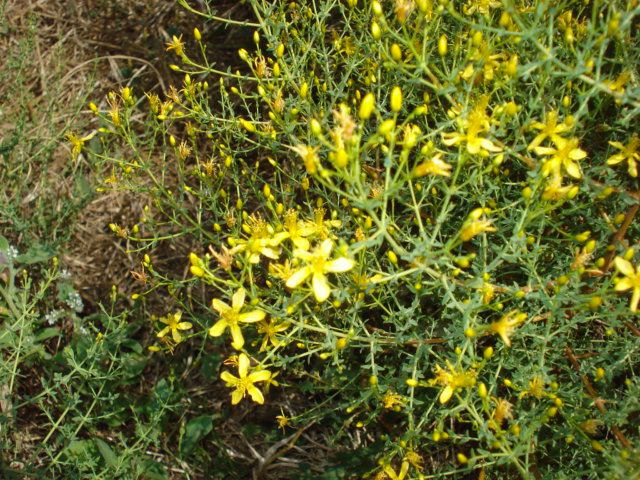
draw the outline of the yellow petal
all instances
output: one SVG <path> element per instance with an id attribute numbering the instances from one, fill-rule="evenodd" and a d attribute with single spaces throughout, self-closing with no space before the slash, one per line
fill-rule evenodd
<path id="1" fill-rule="evenodd" d="M 468 153 L 474 155 L 478 153 L 481 149 L 481 142 L 479 138 L 475 138 L 472 140 L 467 142 L 467 149 Z"/>
<path id="2" fill-rule="evenodd" d="M 627 290 L 631 288 L 633 288 L 633 284 L 631 280 L 628 278 L 622 278 L 615 286 L 615 290 L 618 291 L 622 291 Z"/>
<path id="3" fill-rule="evenodd" d="M 573 162 L 570 162 L 566 164 L 566 168 L 567 172 L 570 176 L 574 178 L 579 179 L 581 178 L 581 173 L 579 168 L 577 164 Z"/>
<path id="4" fill-rule="evenodd" d="M 294 258 L 299 258 L 305 261 L 310 261 L 313 259 L 313 255 L 309 252 L 305 250 L 299 249 L 294 249 L 293 254 Z"/>
<path id="5" fill-rule="evenodd" d="M 232 342 L 232 346 L 237 350 L 241 350 L 244 344 L 244 340 L 241 329 L 238 324 L 230 325 L 230 329 L 233 341 Z"/>
<path id="6" fill-rule="evenodd" d="M 238 378 L 232 375 L 232 374 L 225 370 L 220 374 L 220 378 L 226 383 L 231 385 L 235 385 L 239 380 Z"/>
<path id="7" fill-rule="evenodd" d="M 448 132 L 450 133 L 442 133 L 442 141 L 446 146 L 450 146 L 455 145 L 464 139 L 464 137 L 457 133 L 453 132 Z"/>
<path id="8" fill-rule="evenodd" d="M 286 286 L 290 288 L 295 288 L 308 278 L 308 276 L 313 272 L 309 266 L 305 266 L 296 272 L 292 274 L 286 282 Z"/>
<path id="9" fill-rule="evenodd" d="M 248 377 L 251 382 L 254 383 L 265 381 L 269 380 L 271 378 L 271 374 L 272 373 L 267 370 L 260 370 L 250 374 Z"/>
<path id="10" fill-rule="evenodd" d="M 247 373 L 250 365 L 250 360 L 246 354 L 242 353 L 238 356 L 238 371 L 241 378 L 247 377 Z"/>
<path id="11" fill-rule="evenodd" d="M 634 276 L 635 273 L 632 264 L 627 260 L 621 257 L 615 257 L 614 262 L 617 269 L 624 275 L 629 277 Z"/>
<path id="12" fill-rule="evenodd" d="M 577 148 L 570 151 L 569 156 L 572 160 L 579 160 L 583 159 L 587 156 L 587 152 L 583 150 Z"/>
<path id="13" fill-rule="evenodd" d="M 232 307 L 236 312 L 239 311 L 244 304 L 245 296 L 245 292 L 244 288 L 239 288 L 234 294 L 232 298 Z"/>
<path id="14" fill-rule="evenodd" d="M 244 397 L 244 393 L 243 390 L 234 390 L 232 394 L 232 404 L 235 405 L 239 403 L 242 399 Z"/>
<path id="15" fill-rule="evenodd" d="M 505 328 L 501 328 L 498 333 L 506 346 L 509 347 L 511 346 L 510 338 L 509 338 L 507 330 L 509 329 Z"/>
<path id="16" fill-rule="evenodd" d="M 163 338 L 168 332 L 169 334 L 170 328 L 171 327 L 165 327 L 164 329 L 157 333 L 157 337 L 159 338 Z"/>
<path id="17" fill-rule="evenodd" d="M 216 298 L 215 297 L 212 301 L 212 307 L 217 311 L 220 313 L 223 313 L 229 309 L 229 306 L 223 302 Z"/>
<path id="18" fill-rule="evenodd" d="M 227 322 L 223 319 L 219 319 L 209 330 L 209 335 L 213 337 L 219 337 L 224 331 L 227 326 Z"/>
<path id="19" fill-rule="evenodd" d="M 557 152 L 557 150 L 553 148 L 549 147 L 541 147 L 539 146 L 534 148 L 535 153 L 539 155 L 551 155 Z"/>
<path id="20" fill-rule="evenodd" d="M 480 143 L 483 149 L 484 149 L 491 152 L 500 152 L 501 148 L 495 145 L 491 140 L 484 138 L 480 138 Z"/>
<path id="21" fill-rule="evenodd" d="M 440 403 L 443 404 L 447 403 L 451 398 L 454 392 L 454 390 L 451 386 L 447 385 L 443 390 L 440 395 L 439 398 Z"/>
<path id="22" fill-rule="evenodd" d="M 336 273 L 345 272 L 352 269 L 356 263 L 352 260 L 344 257 L 325 263 L 325 271 Z"/>
<path id="23" fill-rule="evenodd" d="M 182 337 L 178 330 L 174 329 L 172 331 L 172 337 L 175 343 L 177 344 L 181 342 L 182 341 Z"/>
<path id="24" fill-rule="evenodd" d="M 312 287 L 315 297 L 318 302 L 323 302 L 330 296 L 331 290 L 329 285 L 324 275 L 320 273 L 313 274 Z"/>
<path id="25" fill-rule="evenodd" d="M 250 312 L 239 314 L 239 321 L 246 323 L 251 323 L 259 321 L 264 319 L 266 315 L 264 311 L 262 311 L 257 309 Z"/>
<path id="26" fill-rule="evenodd" d="M 325 239 L 322 243 L 319 248 L 319 250 L 321 254 L 324 258 L 327 258 L 330 254 L 333 247 L 333 242 L 329 239 Z"/>
<path id="27" fill-rule="evenodd" d="M 542 141 L 546 138 L 546 134 L 542 133 L 535 137 L 529 145 L 528 144 L 527 150 L 533 150 L 539 146 Z"/>
<path id="28" fill-rule="evenodd" d="M 264 397 L 262 393 L 258 388 L 251 384 L 247 386 L 247 390 L 254 402 L 258 403 L 259 404 L 263 404 L 264 402 Z"/>
<path id="29" fill-rule="evenodd" d="M 274 260 L 278 259 L 280 255 L 280 251 L 267 247 L 265 247 L 261 249 L 262 256 L 263 255 Z"/>

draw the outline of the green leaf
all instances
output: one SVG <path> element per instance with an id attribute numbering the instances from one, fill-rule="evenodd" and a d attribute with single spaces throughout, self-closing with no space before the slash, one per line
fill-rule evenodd
<path id="1" fill-rule="evenodd" d="M 17 261 L 25 265 L 29 265 L 44 262 L 50 259 L 55 256 L 55 252 L 50 248 L 42 244 L 35 244 L 28 249 L 26 253 L 18 256 Z"/>
<path id="2" fill-rule="evenodd" d="M 167 471 L 165 467 L 161 464 L 152 460 L 146 459 L 139 466 L 138 470 L 140 473 L 140 478 L 147 480 L 168 480 L 169 476 Z"/>
<path id="3" fill-rule="evenodd" d="M 9 247 L 9 243 L 5 237 L 1 235 L 0 236 L 0 251 L 6 251 Z"/>
<path id="4" fill-rule="evenodd" d="M 0 329 L 0 346 L 15 346 L 18 342 L 18 338 L 16 334 L 7 328 L 2 328 L 4 329 Z"/>
<path id="5" fill-rule="evenodd" d="M 205 437 L 213 428 L 213 415 L 203 415 L 193 419 L 187 423 L 184 435 L 181 440 L 180 445 L 180 450 L 183 455 L 188 455 L 193 451 L 198 441 Z"/>
<path id="6" fill-rule="evenodd" d="M 126 347 L 132 350 L 138 354 L 142 354 L 143 350 L 143 348 L 141 344 L 135 340 L 126 338 L 128 339 L 121 340 L 121 346 Z"/>
<path id="7" fill-rule="evenodd" d="M 56 328 L 45 328 L 37 333 L 34 338 L 35 342 L 40 342 L 45 340 L 56 336 L 60 336 L 61 334 L 60 330 Z"/>
<path id="8" fill-rule="evenodd" d="M 117 467 L 118 462 L 118 458 L 109 445 L 101 439 L 95 437 L 94 441 L 97 446 L 100 453 L 104 459 L 107 466 L 111 468 Z"/>

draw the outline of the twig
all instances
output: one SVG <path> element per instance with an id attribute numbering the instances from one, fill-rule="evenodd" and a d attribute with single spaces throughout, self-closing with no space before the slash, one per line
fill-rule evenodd
<path id="1" fill-rule="evenodd" d="M 293 448 L 298 439 L 302 434 L 306 430 L 316 423 L 313 421 L 302 427 L 296 432 L 288 437 L 285 438 L 273 445 L 265 452 L 264 459 L 260 458 L 258 466 L 254 470 L 253 475 L 254 479 L 260 478 L 265 470 L 277 459 Z"/>
<path id="2" fill-rule="evenodd" d="M 604 415 L 606 412 L 606 408 L 602 399 L 598 395 L 586 376 L 580 374 L 580 366 L 578 360 L 569 346 L 566 346 L 566 352 L 570 362 L 582 381 L 589 395 L 593 400 L 600 413 Z M 632 448 L 630 443 L 619 428 L 615 425 L 611 425 L 610 427 L 614 434 L 625 448 L 631 449 Z"/>

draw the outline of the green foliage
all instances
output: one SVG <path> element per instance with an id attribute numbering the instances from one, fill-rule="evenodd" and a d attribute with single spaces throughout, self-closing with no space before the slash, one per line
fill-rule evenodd
<path id="1" fill-rule="evenodd" d="M 68 274 L 61 268 L 55 256 L 50 262 L 36 261 L 18 253 L 4 238 L 0 236 L 0 268 L 2 276 L 0 283 L 0 342 L 4 359 L 0 373 L 2 389 L 2 473 L 10 475 L 10 466 L 19 465 L 24 474 L 37 474 L 36 465 L 45 466 L 47 471 L 56 478 L 77 478 L 88 475 L 94 478 L 137 478 L 146 468 L 145 452 L 149 446 L 158 442 L 157 426 L 174 406 L 170 398 L 164 398 L 158 408 L 142 409 L 143 396 L 138 397 L 133 405 L 127 392 L 131 385 L 137 384 L 148 360 L 141 345 L 132 338 L 140 325 L 112 312 L 79 318 L 78 313 L 82 308 L 82 301 L 69 282 Z M 135 436 L 130 438 L 126 423 L 136 422 Z M 109 433 L 105 438 L 100 436 L 106 426 Z"/>
<path id="2" fill-rule="evenodd" d="M 152 290 L 165 287 L 175 298 L 181 314 L 165 316 L 157 327 L 163 342 L 152 348 L 169 352 L 212 341 L 228 356 L 221 378 L 232 390 L 232 405 L 247 397 L 261 404 L 298 389 L 315 403 L 295 406 L 277 421 L 297 428 L 319 421 L 333 424 L 335 448 L 357 433 L 365 436 L 366 467 L 346 466 L 339 478 L 357 474 L 379 478 L 429 478 L 474 471 L 488 478 L 627 478 L 637 472 L 637 360 L 632 353 L 640 346 L 636 318 L 640 281 L 632 247 L 637 243 L 637 163 L 640 159 L 636 128 L 639 111 L 637 2 L 446 2 L 417 1 L 291 3 L 250 1 L 256 16 L 253 50 L 239 50 L 244 69 L 223 71 L 209 63 L 200 31 L 189 41 L 174 36 L 168 46 L 180 62 L 171 69 L 185 73 L 184 83 L 164 100 L 149 95 L 148 131 L 133 134 L 134 93 L 127 89 L 109 97 L 111 110 L 97 113 L 108 125 L 102 133 L 122 140 L 130 155 L 104 157 L 115 173 L 104 186 L 142 194 L 149 200 L 141 223 L 112 229 L 144 250 Z M 180 269 L 155 268 L 154 250 L 163 241 L 182 238 L 199 247 L 189 256 L 191 278 L 183 279 Z M 198 439 L 209 431 L 198 424 L 191 429 Z M 374 453 L 366 448 L 375 439 L 385 445 Z"/>
<path id="3" fill-rule="evenodd" d="M 169 478 L 170 463 L 225 479 L 267 475 L 277 466 L 286 478 L 582 478 L 631 479 L 639 477 L 638 306 L 640 291 L 637 167 L 639 160 L 638 1 L 434 1 L 429 0 L 292 2 L 251 0 L 255 22 L 237 22 L 197 11 L 181 0 L 180 5 L 206 19 L 252 30 L 253 46 L 239 50 L 240 69 L 214 65 L 206 38 L 197 28 L 188 40 L 175 35 L 167 45 L 185 82 L 162 98 L 124 88 L 107 96 L 105 107 L 89 105 L 101 124 L 99 137 L 69 135 L 75 160 L 88 158 L 106 172 L 97 191 L 130 191 L 145 207 L 138 223 L 110 227 L 142 261 L 132 312 L 115 311 L 118 288 L 113 288 L 110 307 L 82 317 L 82 300 L 56 257 L 58 246 L 70 239 L 70 225 L 92 189 L 78 179 L 79 201 L 67 200 L 62 217 L 49 214 L 44 200 L 27 216 L 20 214 L 21 191 L 9 194 L 0 214 L 31 241 L 19 245 L 0 236 L 0 341 L 4 361 L 0 370 L 2 474 L 40 474 L 43 466 L 56 478 Z M 0 179 L 14 186 L 29 170 L 23 156 L 26 116 L 0 145 L 6 164 Z M 328 458 L 289 464 L 285 458 L 317 428 L 327 435 Z M 208 392 L 229 387 L 219 412 L 193 386 Z M 34 158 L 49 166 L 50 140 L 32 143 Z M 234 454 L 234 440 L 245 442 L 257 461 Z M 10 61 L 18 79 L 28 56 L 23 51 Z M 22 427 L 35 428 L 36 445 Z M 79 160 L 66 175 L 82 173 Z M 249 417 L 243 402 L 256 402 Z"/>
<path id="4" fill-rule="evenodd" d="M 0 138 L 0 182 L 4 187 L 0 195 L 0 228 L 20 248 L 32 248 L 39 244 L 44 250 L 59 249 L 70 240 L 77 217 L 93 195 L 86 176 L 90 169 L 87 163 L 80 158 L 68 163 L 68 151 L 59 151 L 65 135 L 78 125 L 81 110 L 86 101 L 89 89 L 69 91 L 64 41 L 60 41 L 44 55 L 38 52 L 39 17 L 34 13 L 24 20 L 27 30 L 16 36 L 14 28 L 4 11 L 5 1 L 0 9 L 0 31 L 13 34 L 12 47 L 4 58 L 0 74 L 2 105 L 0 116 L 3 128 Z M 44 79 L 44 56 L 50 64 Z"/>

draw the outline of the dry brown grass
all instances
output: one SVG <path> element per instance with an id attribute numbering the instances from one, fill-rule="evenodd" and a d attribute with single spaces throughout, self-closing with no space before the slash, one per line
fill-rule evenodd
<path id="1" fill-rule="evenodd" d="M 83 172 L 91 186 L 99 183 L 101 173 L 91 170 L 83 156 L 71 160 L 71 147 L 64 137 L 71 130 L 81 137 L 98 128 L 86 104 L 78 104 L 78 99 L 89 99 L 101 106 L 107 92 L 131 85 L 139 95 L 145 92 L 154 92 L 162 96 L 168 86 L 182 81 L 168 66 L 174 59 L 167 58 L 165 44 L 172 34 L 191 31 L 199 20 L 169 0 L 68 0 L 6 0 L 3 11 L 8 35 L 0 35 L 0 68 L 8 68 L 21 42 L 31 42 L 33 55 L 23 60 L 24 83 L 18 88 L 10 83 L 0 85 L 1 112 L 0 132 L 12 132 L 18 118 L 26 118 L 23 135 L 37 140 L 40 146 L 51 150 L 46 166 L 26 165 L 20 179 L 25 188 L 18 192 L 4 191 L 2 195 L 6 204 L 20 202 L 22 219 L 36 216 L 37 196 L 47 196 L 47 211 L 62 216 L 74 189 L 74 173 Z M 74 235 L 63 258 L 80 292 L 91 310 L 108 299 L 113 284 L 123 292 L 131 291 L 135 281 L 129 272 L 139 269 L 139 259 L 125 252 L 128 247 L 107 228 L 110 223 L 125 225 L 136 223 L 142 212 L 143 198 L 133 198 L 128 192 L 111 192 L 97 196 L 78 216 Z M 27 245 L 34 240 L 17 232 L 10 221 L 2 218 L 0 225 L 10 239 L 19 245 Z M 33 149 L 21 143 L 11 152 L 15 159 L 32 159 Z M 217 1 L 220 11 L 238 11 L 238 2 Z M 188 251 L 188 246 L 174 245 L 169 246 L 169 257 Z M 200 27 L 204 34 L 220 26 L 210 24 Z M 221 57 L 228 57 L 228 51 L 221 51 Z"/>

